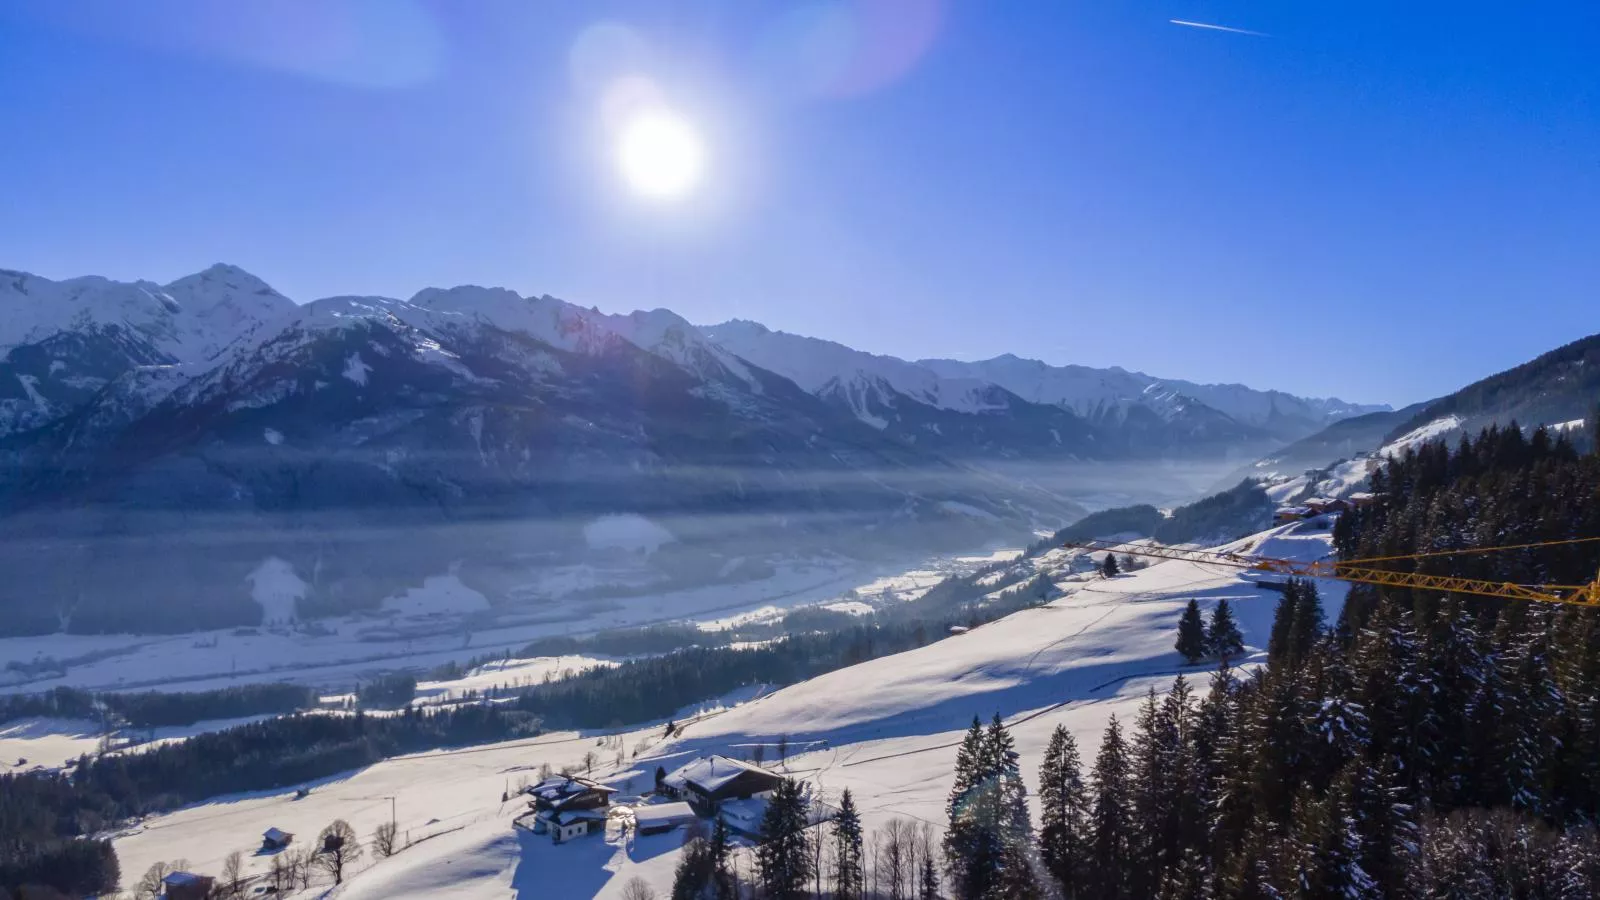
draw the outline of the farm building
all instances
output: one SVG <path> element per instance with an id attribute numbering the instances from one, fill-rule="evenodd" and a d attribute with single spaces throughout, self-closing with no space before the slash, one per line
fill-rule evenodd
<path id="1" fill-rule="evenodd" d="M 616 790 L 585 778 L 564 776 L 555 776 L 524 789 L 532 798 L 529 802 L 530 812 L 517 819 L 515 824 L 538 834 L 549 834 L 554 844 L 591 833 L 604 833 L 611 795 Z"/>
<path id="2" fill-rule="evenodd" d="M 214 881 L 213 877 L 182 871 L 175 871 L 164 876 L 162 880 L 164 896 L 168 900 L 205 900 L 210 896 Z"/>
<path id="3" fill-rule="evenodd" d="M 636 831 L 640 835 L 650 835 L 664 833 L 696 820 L 697 815 L 687 802 L 678 801 L 666 803 L 636 806 L 633 810 Z"/>
<path id="4" fill-rule="evenodd" d="M 271 827 L 263 834 L 261 852 L 270 853 L 283 850 L 293 841 L 294 835 L 283 831 L 275 827 Z"/>
<path id="5" fill-rule="evenodd" d="M 782 782 L 782 777 L 757 766 L 720 755 L 714 755 L 696 759 L 664 777 L 658 787 L 660 794 L 685 801 L 701 815 L 712 816 L 718 813 L 726 801 L 765 797 Z"/>

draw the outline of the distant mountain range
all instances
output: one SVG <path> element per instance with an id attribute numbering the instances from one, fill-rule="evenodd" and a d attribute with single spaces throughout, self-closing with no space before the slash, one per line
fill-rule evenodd
<path id="1" fill-rule="evenodd" d="M 1060 526 L 1085 511 L 1071 495 L 1003 468 L 1003 462 L 1112 464 L 1241 458 L 1371 408 L 1231 386 L 1208 386 L 1000 357 L 983 363 L 892 360 L 739 322 L 700 330 L 667 310 L 610 316 L 548 297 L 477 287 L 425 290 L 408 300 L 337 296 L 298 306 L 246 271 L 221 265 L 165 285 L 84 277 L 61 282 L 0 270 L 0 566 L 0 631 L 171 631 L 256 623 L 284 597 L 299 617 L 375 609 L 385 597 L 447 570 L 489 598 L 497 613 L 553 618 L 616 594 L 762 576 L 784 557 L 825 553 L 861 558 L 962 548 Z M 636 546 L 594 538 L 596 522 L 646 530 Z M 563 569 L 579 587 L 552 588 L 539 572 Z"/>
<path id="2" fill-rule="evenodd" d="M 735 355 L 779 374 L 880 430 L 961 456 L 1058 456 L 1069 454 L 1088 459 L 1219 457 L 1282 444 L 1311 434 L 1342 418 L 1385 410 L 1388 406 L 1351 404 L 1337 399 L 1310 399 L 1235 385 L 1203 385 L 1122 370 L 1053 365 L 1008 355 L 977 362 L 929 359 L 914 362 L 859 351 L 828 341 L 772 331 L 757 323 L 738 320 L 702 329 L 710 339 Z"/>

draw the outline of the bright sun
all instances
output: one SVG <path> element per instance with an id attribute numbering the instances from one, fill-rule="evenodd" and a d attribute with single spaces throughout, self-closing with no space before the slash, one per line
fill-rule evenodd
<path id="1" fill-rule="evenodd" d="M 624 176 L 632 188 L 642 195 L 657 198 L 671 198 L 683 195 L 698 181 L 703 163 L 703 148 L 698 134 L 687 121 L 669 112 L 652 111 L 638 114 L 622 127 L 617 150 L 619 163 Z"/>

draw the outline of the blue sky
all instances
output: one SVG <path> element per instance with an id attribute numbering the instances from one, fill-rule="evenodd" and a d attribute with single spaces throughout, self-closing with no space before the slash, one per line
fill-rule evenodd
<path id="1" fill-rule="evenodd" d="M 57 277 L 88 273 L 167 280 L 222 260 L 245 266 L 299 301 L 346 293 L 406 296 L 427 285 L 500 284 L 615 311 L 666 306 L 699 323 L 740 317 L 901 357 L 1016 355 L 1399 404 L 1440 394 L 1600 328 L 1600 8 L 1590 2 L 1498 3 L 891 0 L 803 3 L 412 2 L 15 0 L 0 7 L 0 100 L 8 131 L 0 146 L 0 265 Z M 619 180 L 605 112 L 608 87 L 624 76 L 645 77 L 704 135 L 708 166 L 697 191 L 670 203 L 636 197 Z M 1171 19 L 1229 25 L 1258 35 L 1177 26 Z"/>

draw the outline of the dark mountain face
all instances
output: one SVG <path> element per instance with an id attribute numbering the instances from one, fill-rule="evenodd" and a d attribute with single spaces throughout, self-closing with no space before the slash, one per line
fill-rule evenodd
<path id="1" fill-rule="evenodd" d="M 126 371 L 67 416 L 3 442 L 7 475 L 0 487 L 0 563 L 16 576 L 0 587 L 7 632 L 169 630 L 257 623 L 264 613 L 256 595 L 265 560 L 295 572 L 302 616 L 365 609 L 431 575 L 452 571 L 506 609 L 551 613 L 555 598 L 527 589 L 540 567 L 610 559 L 620 550 L 596 546 L 586 529 L 611 516 L 643 517 L 671 535 L 644 563 L 658 583 L 684 585 L 738 575 L 737 559 L 813 553 L 861 557 L 963 548 L 1075 515 L 1073 504 L 970 468 L 880 432 L 776 376 L 676 345 L 669 359 L 614 335 L 594 334 L 566 349 L 519 331 L 394 301 L 318 301 L 264 341 L 240 343 L 203 371 L 164 381 L 147 370 Z"/>
<path id="2" fill-rule="evenodd" d="M 1578 420 L 1589 416 L 1600 402 L 1600 335 L 1592 335 L 1540 356 L 1527 363 L 1489 377 L 1428 404 L 1388 433 L 1391 439 L 1448 416 L 1460 418 L 1459 429 L 1474 433 L 1491 424 L 1551 425 Z"/>

